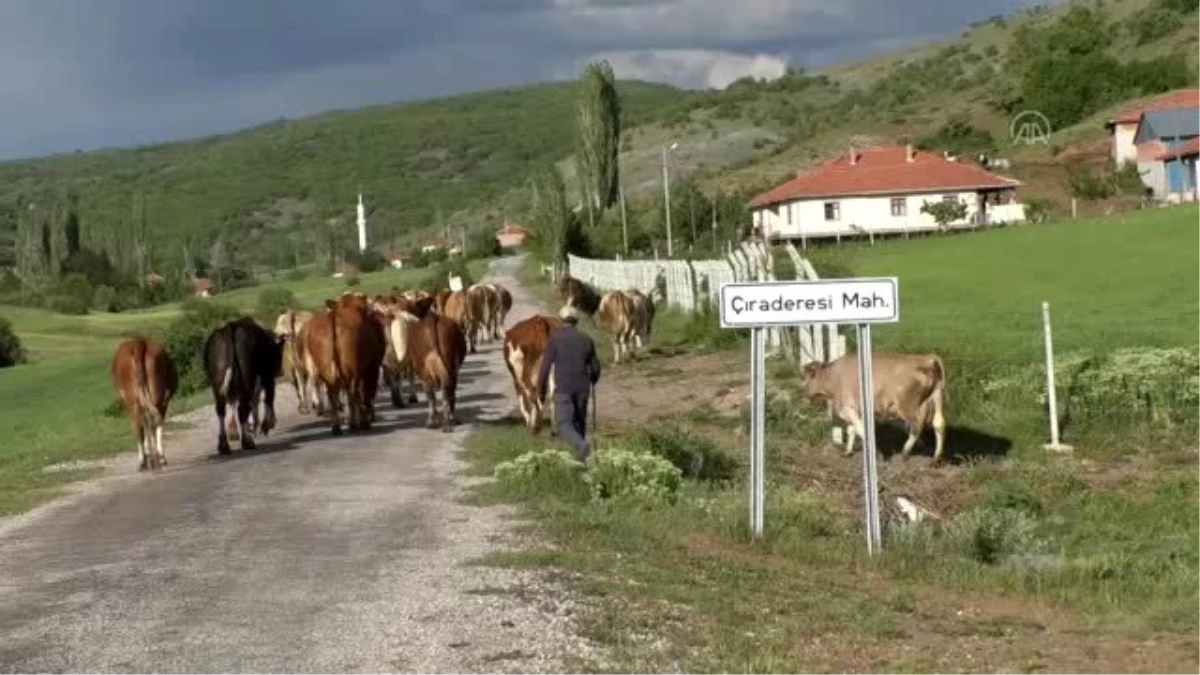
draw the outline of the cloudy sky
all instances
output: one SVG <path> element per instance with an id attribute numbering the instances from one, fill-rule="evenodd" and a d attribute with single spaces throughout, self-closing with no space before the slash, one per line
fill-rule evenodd
<path id="1" fill-rule="evenodd" d="M 655 80 L 688 87 L 721 87 L 742 75 L 775 76 L 789 63 L 812 68 L 956 33 L 969 22 L 1031 4 L 1030 0 L 0 0 L 0 159 L 158 141 L 228 131 L 282 117 L 293 118 L 320 111 L 571 77 L 592 57 L 608 58 L 619 77 Z"/>

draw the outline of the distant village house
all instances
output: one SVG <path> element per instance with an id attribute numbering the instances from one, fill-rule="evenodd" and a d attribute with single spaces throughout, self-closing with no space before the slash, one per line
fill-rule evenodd
<path id="1" fill-rule="evenodd" d="M 423 253 L 431 253 L 438 250 L 443 250 L 452 255 L 461 253 L 461 248 L 450 239 L 443 237 L 438 237 L 428 241 L 421 249 Z"/>
<path id="2" fill-rule="evenodd" d="M 505 249 L 518 247 L 522 245 L 528 233 L 526 229 L 519 224 L 511 223 L 507 223 L 502 227 L 495 231 L 495 237 L 500 247 Z"/>
<path id="3" fill-rule="evenodd" d="M 1154 97 L 1125 109 L 1104 124 L 1110 135 L 1113 161 L 1118 165 L 1135 164 L 1142 183 L 1151 197 L 1160 202 L 1196 201 L 1197 197 L 1196 148 L 1197 139 L 1200 135 L 1200 89 L 1181 89 Z"/>
<path id="4" fill-rule="evenodd" d="M 919 151 L 909 145 L 854 149 L 752 198 L 750 204 L 754 226 L 769 240 L 801 240 L 936 231 L 939 225 L 931 214 L 921 212 L 922 204 L 940 201 L 957 201 L 966 204 L 966 217 L 947 225 L 960 227 L 1024 221 L 1024 206 L 1014 198 L 1021 181 L 994 174 L 970 162 L 959 162 L 940 153 Z"/>
<path id="5" fill-rule="evenodd" d="M 190 281 L 192 292 L 195 297 L 206 298 L 210 297 L 211 281 L 207 278 L 192 278 Z"/>

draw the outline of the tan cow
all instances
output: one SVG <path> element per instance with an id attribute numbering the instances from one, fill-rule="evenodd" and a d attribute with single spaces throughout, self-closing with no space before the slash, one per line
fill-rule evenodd
<path id="1" fill-rule="evenodd" d="M 942 360 L 935 354 L 886 353 L 872 353 L 873 408 L 878 419 L 903 420 L 908 425 L 909 436 L 903 447 L 902 456 L 907 457 L 927 424 L 931 422 L 936 436 L 934 463 L 940 462 L 943 455 L 946 424 L 944 414 L 945 369 Z M 860 414 L 861 405 L 857 354 L 847 354 L 831 363 L 808 363 L 803 369 L 803 381 L 807 396 L 812 400 L 821 400 L 832 404 L 835 415 L 849 423 L 845 455 L 853 454 L 856 435 L 863 436 L 864 430 Z"/>
<path id="2" fill-rule="evenodd" d="M 472 296 L 466 291 L 452 291 L 444 300 L 440 314 L 446 318 L 458 324 L 466 339 L 470 353 L 476 353 L 476 342 L 479 317 L 477 313 L 479 296 Z"/>
<path id="3" fill-rule="evenodd" d="M 156 470 L 167 464 L 162 439 L 163 426 L 169 403 L 178 388 L 178 376 L 175 364 L 161 343 L 155 339 L 138 337 L 124 340 L 118 345 L 110 365 L 112 384 L 122 403 L 137 438 L 140 461 L 139 470 Z"/>
<path id="4" fill-rule="evenodd" d="M 276 335 L 283 338 L 285 342 L 284 361 L 297 396 L 299 413 L 306 414 L 315 410 L 317 415 L 324 416 L 323 388 L 320 382 L 309 372 L 305 363 L 303 333 L 305 327 L 315 314 L 304 310 L 289 310 L 282 313 L 277 319 L 274 330 Z"/>
<path id="5" fill-rule="evenodd" d="M 613 335 L 614 363 L 621 363 L 624 358 L 632 355 L 632 345 L 638 325 L 637 318 L 638 306 L 633 297 L 624 291 L 614 290 L 606 293 L 601 297 L 597 311 L 598 323 L 601 328 Z"/>
<path id="6" fill-rule="evenodd" d="M 407 311 L 400 311 L 393 318 L 388 327 L 397 358 L 402 362 L 410 366 L 424 385 L 429 405 L 428 428 L 436 428 L 440 422 L 443 431 L 451 431 L 456 423 L 456 405 L 459 374 L 466 355 L 466 339 L 458 323 L 436 313 L 430 313 L 420 319 Z M 442 410 L 438 410 L 437 391 L 442 392 Z"/>
<path id="7" fill-rule="evenodd" d="M 489 343 L 495 338 L 495 318 L 499 305 L 500 298 L 498 294 L 490 284 L 478 283 L 468 287 L 467 292 L 475 319 L 474 327 L 476 334 L 474 339 L 478 342 Z"/>
<path id="8" fill-rule="evenodd" d="M 503 346 L 505 363 L 511 376 L 521 412 L 527 427 L 536 435 L 542 416 L 543 406 L 538 396 L 537 381 L 543 353 L 549 340 L 551 331 L 563 325 L 563 321 L 556 316 L 536 315 L 520 321 L 505 333 Z M 552 370 L 548 385 L 547 397 L 552 401 L 553 393 L 553 372 Z"/>
<path id="9" fill-rule="evenodd" d="M 633 335 L 637 349 L 641 349 L 648 344 L 655 315 L 655 299 L 657 295 L 657 289 L 652 290 L 649 294 L 635 288 L 630 288 L 625 291 L 634 302 L 634 331 Z"/>
<path id="10" fill-rule="evenodd" d="M 513 299 L 509 290 L 500 284 L 492 283 L 491 286 L 495 289 L 499 299 L 494 322 L 494 337 L 499 338 L 503 337 L 501 333 L 508 314 L 512 310 Z"/>

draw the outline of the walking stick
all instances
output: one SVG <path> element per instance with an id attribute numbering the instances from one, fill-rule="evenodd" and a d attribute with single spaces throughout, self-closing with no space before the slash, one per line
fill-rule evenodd
<path id="1" fill-rule="evenodd" d="M 596 387 L 595 383 L 591 383 L 591 402 L 592 424 L 592 433 L 593 438 L 597 432 L 597 412 L 598 400 L 596 396 Z"/>

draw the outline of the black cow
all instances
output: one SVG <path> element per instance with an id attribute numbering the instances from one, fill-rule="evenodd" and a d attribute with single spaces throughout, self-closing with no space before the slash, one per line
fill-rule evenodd
<path id="1" fill-rule="evenodd" d="M 213 331 L 206 340 L 204 351 L 205 372 L 213 392 L 219 427 L 218 453 L 230 454 L 229 437 L 241 440 L 241 449 L 256 448 L 253 437 L 258 427 L 257 404 L 261 393 L 265 406 L 261 429 L 265 437 L 276 424 L 274 405 L 276 380 L 282 370 L 283 338 L 272 334 L 248 317 L 240 317 Z M 227 404 L 236 403 L 236 426 L 231 419 L 227 435 L 225 421 Z M 252 414 L 255 422 L 247 428 L 247 423 Z"/>

